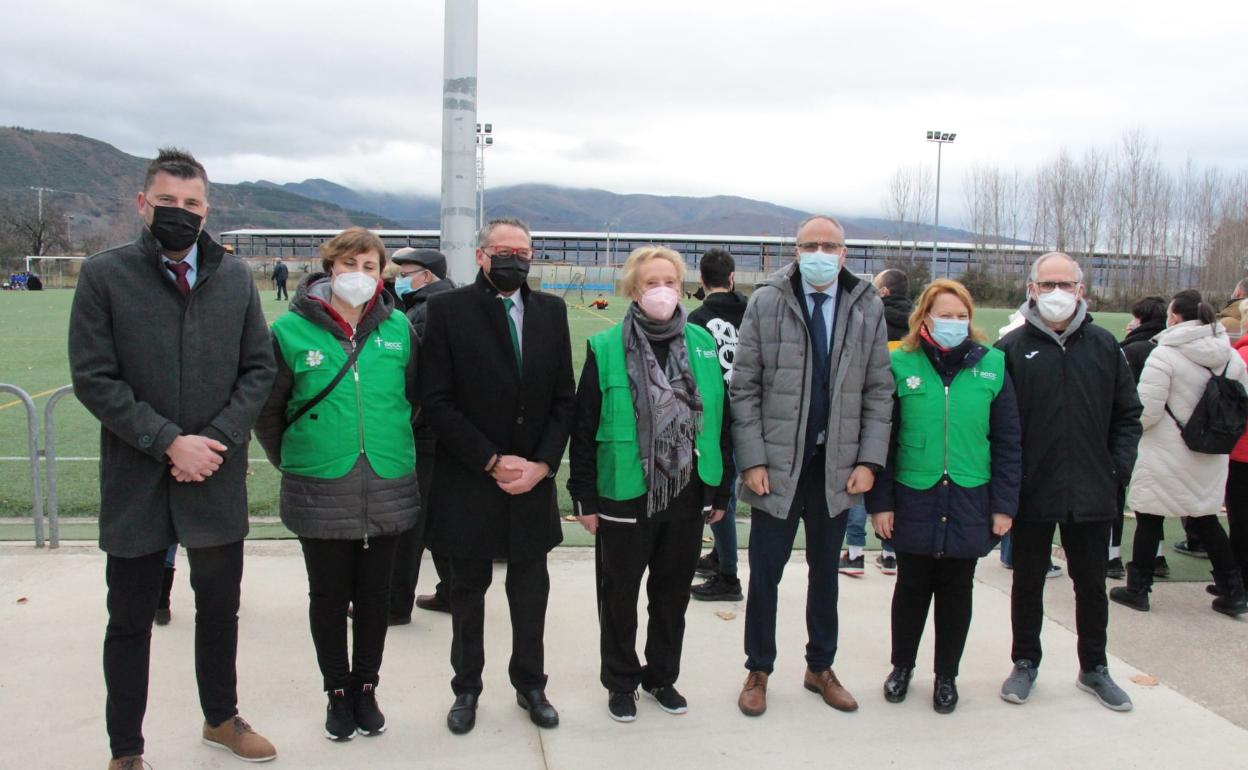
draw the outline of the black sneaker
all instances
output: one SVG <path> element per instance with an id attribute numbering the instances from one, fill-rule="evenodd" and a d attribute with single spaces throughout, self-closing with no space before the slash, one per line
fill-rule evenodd
<path id="1" fill-rule="evenodd" d="M 631 692 L 609 692 L 608 708 L 609 716 L 617 722 L 633 722 L 636 718 L 636 701 L 638 696 L 635 690 Z"/>
<path id="2" fill-rule="evenodd" d="M 888 575 L 895 575 L 897 572 L 897 562 L 896 557 L 893 553 L 881 552 L 875 559 L 876 566 L 880 569 L 883 574 Z"/>
<path id="3" fill-rule="evenodd" d="M 334 741 L 349 741 L 356 735 L 356 727 L 352 697 L 343 689 L 336 689 L 328 692 L 327 714 L 324 733 L 325 737 Z"/>
<path id="4" fill-rule="evenodd" d="M 849 558 L 848 551 L 842 552 L 839 562 L 838 569 L 840 573 L 848 576 L 859 577 L 863 575 L 865 571 L 865 559 L 863 553 L 854 559 Z"/>
<path id="5" fill-rule="evenodd" d="M 691 598 L 701 601 L 739 601 L 743 600 L 742 588 L 739 579 L 734 576 L 725 576 L 721 574 L 714 574 L 702 584 L 691 588 Z"/>
<path id="6" fill-rule="evenodd" d="M 687 700 L 672 686 L 661 686 L 653 688 L 643 688 L 659 705 L 661 709 L 670 714 L 685 714 L 688 709 Z"/>
<path id="7" fill-rule="evenodd" d="M 1174 550 L 1181 554 L 1193 557 L 1207 560 L 1209 558 L 1208 554 L 1203 548 L 1199 547 L 1192 548 L 1187 540 L 1183 540 L 1174 543 Z"/>
<path id="8" fill-rule="evenodd" d="M 1120 580 L 1124 579 L 1126 574 L 1124 565 L 1120 557 L 1116 557 L 1108 560 L 1106 570 L 1106 577 L 1110 579 Z"/>
<path id="9" fill-rule="evenodd" d="M 1165 556 L 1160 555 L 1155 558 L 1153 570 L 1153 574 L 1155 578 L 1169 579 L 1171 571 Z"/>
<path id="10" fill-rule="evenodd" d="M 702 577 L 710 577 L 718 573 L 719 563 L 717 552 L 713 549 L 705 555 L 700 557 L 696 562 L 695 571 L 696 575 Z"/>
<path id="11" fill-rule="evenodd" d="M 376 697 L 375 686 L 371 684 L 364 684 L 355 694 L 354 709 L 356 726 L 359 734 L 365 736 L 376 736 L 384 732 L 386 728 L 384 715 L 378 705 Z"/>

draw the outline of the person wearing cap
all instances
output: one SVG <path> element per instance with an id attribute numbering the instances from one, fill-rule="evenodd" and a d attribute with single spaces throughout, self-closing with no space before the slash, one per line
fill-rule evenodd
<path id="1" fill-rule="evenodd" d="M 389 625 L 404 625 L 410 623 L 413 606 L 430 611 L 450 613 L 449 592 L 450 564 L 444 556 L 431 554 L 439 580 L 433 594 L 415 596 L 424 550 L 424 528 L 413 528 L 401 536 L 394 562 L 391 584 Z M 453 281 L 446 278 L 446 257 L 436 250 L 404 248 L 396 251 L 390 260 L 400 269 L 395 281 L 395 289 L 419 342 L 424 338 L 426 303 L 428 296 L 455 288 Z M 417 454 L 417 470 L 422 498 L 422 509 L 428 512 L 435 464 L 436 438 L 421 413 L 415 423 Z M 433 518 L 427 515 L 425 522 Z"/>

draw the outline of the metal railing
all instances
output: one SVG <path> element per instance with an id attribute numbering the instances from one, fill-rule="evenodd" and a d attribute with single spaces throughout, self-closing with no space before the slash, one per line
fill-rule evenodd
<path id="1" fill-rule="evenodd" d="M 57 475 L 54 436 L 54 410 L 57 403 L 66 395 L 72 395 L 72 385 L 63 386 L 53 392 L 44 408 L 43 418 L 44 432 L 42 450 L 40 447 L 38 409 L 31 396 L 23 389 L 15 385 L 0 383 L 0 392 L 9 393 L 17 397 L 26 409 L 28 436 L 27 446 L 32 487 L 32 513 L 36 548 L 42 548 L 45 544 L 45 514 L 47 518 L 48 545 L 52 548 L 59 548 L 59 514 L 57 496 Z M 42 460 L 47 486 L 47 494 L 45 498 L 39 467 Z"/>

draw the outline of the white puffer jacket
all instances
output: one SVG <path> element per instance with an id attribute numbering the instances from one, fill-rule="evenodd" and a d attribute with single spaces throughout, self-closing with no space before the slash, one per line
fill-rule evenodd
<path id="1" fill-rule="evenodd" d="M 1233 353 L 1227 333 L 1218 322 L 1211 325 L 1189 320 L 1169 328 L 1156 336 L 1157 347 L 1149 356 L 1140 378 L 1138 390 L 1143 409 L 1141 420 L 1144 429 L 1127 501 L 1130 508 L 1138 512 L 1168 516 L 1198 516 L 1215 515 L 1221 510 L 1228 470 L 1229 455 L 1197 454 L 1186 447 L 1175 420 L 1164 410 L 1167 403 L 1177 419 L 1185 424 L 1203 394 L 1211 369 L 1220 373 L 1227 365 L 1227 376 L 1248 386 L 1248 372 L 1243 361 Z"/>

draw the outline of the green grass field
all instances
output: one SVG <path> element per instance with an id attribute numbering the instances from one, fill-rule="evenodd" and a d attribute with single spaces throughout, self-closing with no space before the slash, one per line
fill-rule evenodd
<path id="1" fill-rule="evenodd" d="M 72 293 L 65 289 L 40 292 L 0 292 L 0 382 L 17 385 L 35 397 L 42 430 L 42 408 L 50 392 L 70 382 L 65 341 Z M 89 516 L 98 514 L 98 424 L 74 398 L 60 400 L 55 412 L 59 510 L 61 516 Z M 23 459 L 26 455 L 26 414 L 20 403 L 7 394 L 0 394 L 0 483 L 0 517 L 30 516 L 32 496 L 28 465 Z M 575 372 L 578 376 L 584 355 L 586 337 L 620 320 L 627 303 L 618 296 L 607 310 L 601 312 L 571 304 L 569 310 Z M 254 515 L 277 515 L 277 475 L 253 441 L 249 498 Z M 981 309 L 976 322 L 993 340 L 1010 311 L 1004 309 Z M 1124 314 L 1103 314 L 1097 321 L 1120 335 L 1128 317 Z M 264 292 L 269 322 L 286 312 L 286 303 L 273 300 Z M 571 509 L 563 483 L 566 465 L 558 481 L 562 507 Z"/>

